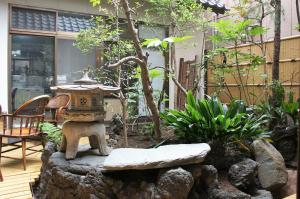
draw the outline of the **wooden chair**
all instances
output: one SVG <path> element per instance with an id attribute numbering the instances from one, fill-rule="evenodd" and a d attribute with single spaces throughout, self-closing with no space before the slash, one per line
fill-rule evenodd
<path id="1" fill-rule="evenodd" d="M 50 99 L 49 103 L 47 104 L 46 109 L 47 113 L 50 112 L 48 117 L 45 118 L 45 121 L 57 125 L 57 124 L 62 122 L 62 115 L 65 110 L 66 109 L 67 109 L 70 102 L 70 96 L 66 94 L 59 94 Z"/>
<path id="2" fill-rule="evenodd" d="M 26 140 L 41 139 L 40 133 L 41 133 L 39 125 L 44 119 L 45 106 L 46 106 L 48 102 L 50 97 L 46 95 L 42 95 L 34 98 L 28 101 L 22 105 L 12 114 L 1 114 L 3 122 L 3 126 L 2 133 L 0 130 L 0 163 L 1 161 L 1 156 L 3 157 L 15 159 L 21 159 L 19 158 L 12 157 L 1 155 L 14 150 L 22 147 L 22 155 L 23 167 L 26 171 L 26 150 L 34 151 L 28 155 L 30 155 L 36 152 L 38 152 L 41 150 L 36 150 L 31 147 L 26 148 Z M 20 141 L 9 144 L 2 144 L 2 137 L 12 138 L 16 138 Z M 2 146 L 6 146 L 11 144 L 12 148 L 2 151 Z M 21 145 L 18 145 L 18 142 L 21 142 Z"/>

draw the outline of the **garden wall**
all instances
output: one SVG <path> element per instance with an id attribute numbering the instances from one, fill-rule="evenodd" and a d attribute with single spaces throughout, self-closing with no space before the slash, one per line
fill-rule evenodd
<path id="1" fill-rule="evenodd" d="M 282 39 L 281 45 L 280 62 L 280 67 L 279 71 L 280 79 L 287 93 L 288 91 L 292 91 L 295 93 L 294 98 L 297 99 L 300 94 L 300 48 L 300 35 L 295 36 Z M 243 81 L 246 86 L 246 92 L 251 104 L 256 104 L 266 100 L 267 93 L 270 93 L 270 89 L 266 89 L 267 85 L 271 85 L 272 73 L 273 45 L 273 41 L 269 41 L 265 43 L 266 53 L 266 64 L 260 65 L 254 71 L 250 71 L 248 77 L 243 77 Z M 239 90 L 240 82 L 236 81 L 233 76 L 233 73 L 228 73 L 224 75 L 224 80 L 226 83 L 232 96 L 233 96 L 237 99 L 240 99 L 240 94 Z M 208 65 L 207 76 L 207 94 L 210 95 L 217 91 L 218 87 L 214 78 L 214 71 L 212 67 Z M 243 45 L 238 48 L 239 51 L 244 52 L 252 53 L 257 55 L 261 55 L 261 49 L 256 45 Z M 220 94 L 221 101 L 229 104 L 230 99 L 223 89 Z M 243 63 L 241 67 L 249 67 L 247 63 Z M 245 99 L 245 97 L 242 93 L 241 99 Z"/>

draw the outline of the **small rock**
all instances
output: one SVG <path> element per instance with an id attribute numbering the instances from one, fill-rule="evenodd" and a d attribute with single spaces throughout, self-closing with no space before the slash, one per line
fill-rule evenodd
<path id="1" fill-rule="evenodd" d="M 262 140 L 255 140 L 252 145 L 252 146 L 254 150 L 256 161 L 259 163 L 258 168 L 258 174 L 259 180 L 263 188 L 268 190 L 271 191 L 280 188 L 286 184 L 288 179 L 288 174 L 286 169 L 284 160 L 281 154 L 269 143 Z"/>
<path id="2" fill-rule="evenodd" d="M 229 192 L 216 188 L 210 188 L 206 191 L 208 191 L 208 199 L 251 199 L 251 196 L 247 194 L 240 191 L 236 192 Z"/>
<path id="3" fill-rule="evenodd" d="M 54 143 L 49 141 L 49 142 L 46 143 L 43 154 L 42 153 L 42 157 L 41 157 L 43 162 L 45 161 L 49 161 L 48 160 L 52 154 L 56 152 L 57 150 L 57 145 Z"/>
<path id="4" fill-rule="evenodd" d="M 188 165 L 183 167 L 184 169 L 191 173 L 194 179 L 195 180 L 199 178 L 201 176 L 202 172 L 202 166 L 201 164 L 198 164 L 194 165 Z"/>
<path id="5" fill-rule="evenodd" d="M 273 197 L 270 191 L 264 190 L 257 190 L 255 195 L 250 198 L 253 199 L 273 199 Z"/>
<path id="6" fill-rule="evenodd" d="M 157 196 L 157 191 L 155 185 L 152 183 L 147 183 L 143 181 L 144 182 L 131 182 L 128 184 L 127 184 L 125 188 L 120 191 L 117 195 L 117 198 L 120 199 L 137 199 L 146 198 L 150 198 L 153 196 Z"/>
<path id="7" fill-rule="evenodd" d="M 231 166 L 228 173 L 228 176 L 230 183 L 239 189 L 245 192 L 250 194 L 255 192 L 256 188 L 255 189 L 256 184 L 255 181 L 257 173 L 257 169 L 258 165 L 257 162 L 254 161 L 250 159 L 245 159 L 245 160 Z"/>
<path id="8" fill-rule="evenodd" d="M 210 165 L 203 165 L 202 168 L 202 172 L 201 179 L 204 183 L 206 187 L 217 187 L 218 185 L 218 172 L 216 168 L 214 166 Z"/>
<path id="9" fill-rule="evenodd" d="M 187 198 L 191 189 L 192 189 L 194 182 L 194 180 L 192 174 L 185 170 L 181 168 L 176 168 L 178 169 L 172 169 L 167 171 L 160 175 L 158 180 L 157 183 L 157 187 L 160 198 L 181 199 Z"/>

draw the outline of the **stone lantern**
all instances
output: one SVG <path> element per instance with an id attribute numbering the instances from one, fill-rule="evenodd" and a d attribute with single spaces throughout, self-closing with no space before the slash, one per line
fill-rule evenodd
<path id="1" fill-rule="evenodd" d="M 105 116 L 104 103 L 104 98 L 105 94 L 114 93 L 119 92 L 120 88 L 116 87 L 105 86 L 101 84 L 97 84 L 96 80 L 91 80 L 88 76 L 88 72 L 86 72 L 83 77 L 79 80 L 74 81 L 74 85 L 64 85 L 52 87 L 51 89 L 59 93 L 66 93 L 70 94 L 71 99 L 69 109 L 65 111 L 63 115 L 65 122 L 62 128 L 63 136 L 63 140 L 61 146 L 61 151 L 66 152 L 66 159 L 74 159 L 77 153 L 79 142 L 80 137 L 89 137 L 90 144 L 93 149 L 95 148 L 99 149 L 100 155 L 108 155 L 109 153 L 108 149 L 106 145 L 104 120 Z"/>

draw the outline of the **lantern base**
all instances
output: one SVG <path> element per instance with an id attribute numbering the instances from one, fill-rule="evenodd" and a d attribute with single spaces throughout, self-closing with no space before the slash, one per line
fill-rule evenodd
<path id="1" fill-rule="evenodd" d="M 109 155 L 110 151 L 108 147 L 107 146 L 105 136 L 105 126 L 103 123 L 93 122 L 67 122 L 63 125 L 62 129 L 63 133 L 63 139 L 60 150 L 63 152 L 66 152 L 65 157 L 67 160 L 70 159 L 75 159 L 78 149 L 80 137 L 89 137 L 89 141 L 92 148 L 94 149 L 98 149 L 100 153 L 100 155 L 104 156 Z"/>

